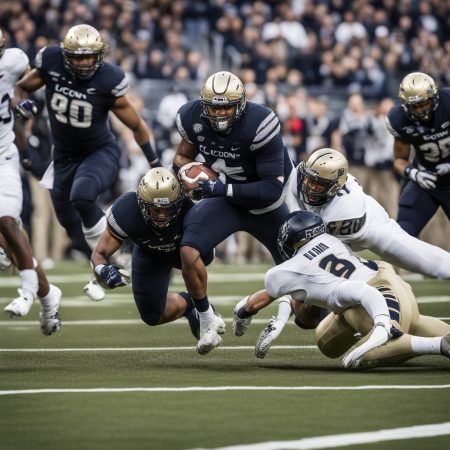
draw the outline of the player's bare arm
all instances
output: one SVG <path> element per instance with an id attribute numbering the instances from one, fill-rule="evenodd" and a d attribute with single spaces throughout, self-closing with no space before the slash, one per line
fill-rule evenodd
<path id="1" fill-rule="evenodd" d="M 94 267 L 101 264 L 109 264 L 109 258 L 120 248 L 122 244 L 122 240 L 116 237 L 111 231 L 109 227 L 107 227 L 101 236 L 98 242 L 96 247 L 93 251 L 91 261 Z"/>
<path id="2" fill-rule="evenodd" d="M 194 161 L 198 153 L 196 146 L 194 144 L 190 143 L 183 138 L 178 146 L 176 154 L 174 158 L 173 164 L 179 168 L 189 163 Z"/>
<path id="3" fill-rule="evenodd" d="M 28 97 L 28 94 L 35 91 L 40 88 L 45 84 L 42 78 L 38 69 L 33 69 L 30 71 L 25 73 L 25 75 L 15 84 L 14 91 L 14 98 L 12 102 L 13 106 L 14 106 L 20 101 Z"/>
<path id="4" fill-rule="evenodd" d="M 409 163 L 410 149 L 410 144 L 402 139 L 396 138 L 394 141 L 394 169 L 399 175 L 403 176 L 406 167 Z"/>
<path id="5" fill-rule="evenodd" d="M 111 110 L 118 119 L 133 131 L 134 137 L 137 143 L 142 146 L 150 141 L 150 132 L 144 121 L 137 112 L 126 96 L 122 96 L 117 98 Z"/>

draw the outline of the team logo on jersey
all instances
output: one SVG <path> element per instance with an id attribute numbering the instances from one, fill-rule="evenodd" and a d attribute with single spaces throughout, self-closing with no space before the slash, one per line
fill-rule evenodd
<path id="1" fill-rule="evenodd" d="M 205 139 L 205 137 L 203 136 L 197 136 L 197 141 L 199 142 L 203 142 Z"/>
<path id="2" fill-rule="evenodd" d="M 407 127 L 403 130 L 408 134 L 412 134 L 414 131 L 414 127 Z"/>
<path id="3" fill-rule="evenodd" d="M 193 129 L 194 133 L 199 134 L 203 129 L 203 125 L 200 123 L 196 123 L 193 125 Z"/>
<path id="4" fill-rule="evenodd" d="M 442 124 L 441 127 L 443 129 L 447 128 L 450 124 L 450 122 L 446 122 Z"/>

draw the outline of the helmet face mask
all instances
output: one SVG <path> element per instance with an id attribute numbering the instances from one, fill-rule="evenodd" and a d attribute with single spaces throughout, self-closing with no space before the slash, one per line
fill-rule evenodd
<path id="1" fill-rule="evenodd" d="M 200 97 L 203 105 L 203 112 L 202 117 L 208 119 L 214 130 L 223 133 L 228 133 L 236 121 L 240 119 L 245 109 L 246 103 L 244 86 L 238 77 L 229 72 L 222 71 L 214 74 L 209 77 L 202 88 Z"/>
<path id="2" fill-rule="evenodd" d="M 164 168 L 154 168 L 147 172 L 141 180 L 138 186 L 137 193 L 138 203 L 145 221 L 148 225 L 161 230 L 166 228 L 173 223 L 174 223 L 181 212 L 184 198 L 184 194 L 182 186 L 173 173 Z"/>
<path id="3" fill-rule="evenodd" d="M 89 80 L 97 71 L 102 66 L 106 44 L 98 31 L 90 25 L 83 24 L 77 25 L 69 29 L 61 43 L 62 50 L 65 69 L 74 77 L 80 80 Z"/>
<path id="4" fill-rule="evenodd" d="M 400 85 L 399 92 L 399 98 L 405 111 L 409 118 L 423 122 L 427 122 L 431 120 L 433 115 L 433 111 L 438 107 L 438 96 L 436 84 L 431 77 L 424 73 L 419 72 L 415 72 L 405 76 Z"/>
<path id="5" fill-rule="evenodd" d="M 277 240 L 278 249 L 283 261 L 290 259 L 307 243 L 314 238 L 325 233 L 325 226 L 321 217 L 310 211 L 302 210 L 290 213 L 285 221 L 280 227 Z"/>
<path id="6" fill-rule="evenodd" d="M 348 169 L 348 163 L 345 157 L 341 153 L 329 148 L 325 148 L 316 151 L 310 156 L 306 162 L 301 162 L 297 168 L 297 194 L 302 201 L 307 204 L 313 206 L 320 206 L 330 201 L 339 191 L 344 185 L 347 179 Z"/>

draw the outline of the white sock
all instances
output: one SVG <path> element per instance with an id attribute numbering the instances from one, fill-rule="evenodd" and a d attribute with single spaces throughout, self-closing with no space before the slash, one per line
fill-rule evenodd
<path id="1" fill-rule="evenodd" d="M 411 336 L 411 344 L 413 352 L 417 354 L 426 355 L 437 354 L 441 354 L 441 343 L 442 337 L 433 337 L 431 338 L 427 337 Z"/>
<path id="2" fill-rule="evenodd" d="M 107 223 L 106 216 L 103 215 L 99 221 L 95 225 L 91 227 L 85 227 L 83 224 L 82 228 L 85 238 L 85 239 L 91 250 L 94 250 L 99 239 L 101 235 L 106 228 Z"/>
<path id="3" fill-rule="evenodd" d="M 207 311 L 203 312 L 198 312 L 200 321 L 200 332 L 201 332 L 209 328 L 212 324 L 214 320 L 215 315 L 211 305 L 210 305 Z"/>
<path id="4" fill-rule="evenodd" d="M 35 297 L 37 296 L 38 286 L 38 278 L 37 273 L 35 270 L 31 269 L 26 269 L 24 270 L 20 270 L 19 273 L 21 281 L 21 285 L 22 289 L 26 290 L 32 293 Z"/>
<path id="5" fill-rule="evenodd" d="M 281 297 L 277 299 L 278 305 L 278 309 L 277 318 L 281 321 L 286 324 L 287 323 L 292 312 L 291 303 L 290 304 L 291 298 L 291 296 L 287 295 Z"/>

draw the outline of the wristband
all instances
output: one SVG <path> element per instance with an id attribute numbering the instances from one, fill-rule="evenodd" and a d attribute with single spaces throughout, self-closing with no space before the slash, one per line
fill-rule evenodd
<path id="1" fill-rule="evenodd" d="M 404 170 L 404 175 L 406 178 L 410 178 L 411 172 L 416 168 L 411 164 L 410 164 L 406 166 Z"/>
<path id="2" fill-rule="evenodd" d="M 155 152 L 150 143 L 151 142 L 147 142 L 146 144 L 140 145 L 140 147 L 145 156 L 149 163 L 152 168 L 155 167 L 160 167 L 162 166 Z"/>

